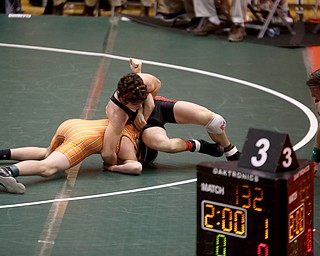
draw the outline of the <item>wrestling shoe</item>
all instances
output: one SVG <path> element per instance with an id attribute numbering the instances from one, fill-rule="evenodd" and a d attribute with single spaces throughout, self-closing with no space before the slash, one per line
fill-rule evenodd
<path id="1" fill-rule="evenodd" d="M 1 167 L 0 170 L 0 185 L 2 185 L 9 193 L 22 194 L 25 192 L 25 186 L 21 183 L 18 182 L 12 175 L 9 170 L 5 167 Z"/>
<path id="2" fill-rule="evenodd" d="M 238 150 L 236 153 L 230 156 L 226 157 L 227 161 L 236 161 L 240 159 L 240 156 L 241 154 Z"/>
<path id="3" fill-rule="evenodd" d="M 232 144 L 231 144 L 224 149 L 224 150 L 227 161 L 236 161 L 240 159 L 240 157 L 241 153 L 238 151 L 237 147 Z"/>
<path id="4" fill-rule="evenodd" d="M 200 143 L 200 147 L 198 151 L 199 152 L 205 154 L 210 155 L 214 157 L 220 157 L 222 156 L 224 152 L 224 148 L 220 145 L 216 143 L 210 143 L 204 140 L 192 140 L 197 144 L 198 141 Z M 196 149 L 195 151 L 197 151 Z"/>

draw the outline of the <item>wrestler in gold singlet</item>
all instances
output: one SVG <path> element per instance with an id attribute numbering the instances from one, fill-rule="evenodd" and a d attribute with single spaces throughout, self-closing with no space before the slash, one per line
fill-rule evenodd
<path id="1" fill-rule="evenodd" d="M 74 166 L 82 161 L 90 155 L 95 154 L 99 154 L 102 148 L 103 144 L 103 136 L 109 121 L 108 119 L 92 120 L 75 119 L 71 119 L 62 123 L 58 128 L 51 142 L 50 146 L 53 151 L 57 151 L 62 153 L 69 159 L 70 167 Z M 136 150 L 139 136 L 139 132 L 135 129 L 133 125 L 127 124 L 121 135 L 129 138 L 133 144 Z M 119 145 L 117 146 L 117 153 L 119 149 Z"/>

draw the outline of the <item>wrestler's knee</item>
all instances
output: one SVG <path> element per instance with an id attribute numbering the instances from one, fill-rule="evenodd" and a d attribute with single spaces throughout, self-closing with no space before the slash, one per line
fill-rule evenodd
<path id="1" fill-rule="evenodd" d="M 60 162 L 57 160 L 58 161 L 53 161 L 50 159 L 45 159 L 41 161 L 40 162 L 40 171 L 39 175 L 43 177 L 49 177 L 60 171 L 68 169 L 68 165 L 64 165 Z"/>
<path id="2" fill-rule="evenodd" d="M 51 166 L 44 163 L 42 163 L 41 169 L 40 176 L 47 178 L 52 176 L 53 175 L 58 172 L 58 168 L 55 166 Z"/>
<path id="3" fill-rule="evenodd" d="M 206 126 L 205 126 L 208 133 L 215 134 L 222 134 L 224 131 L 226 126 L 226 122 L 224 118 L 220 115 L 218 114 L 214 114 L 213 118 L 208 122 Z"/>

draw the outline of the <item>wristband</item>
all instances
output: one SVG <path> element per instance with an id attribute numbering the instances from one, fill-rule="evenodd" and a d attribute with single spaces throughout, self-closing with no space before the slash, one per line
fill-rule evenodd
<path id="1" fill-rule="evenodd" d="M 320 149 L 315 147 L 314 147 L 312 151 L 312 153 L 311 160 L 317 163 L 319 163 L 320 161 Z"/>

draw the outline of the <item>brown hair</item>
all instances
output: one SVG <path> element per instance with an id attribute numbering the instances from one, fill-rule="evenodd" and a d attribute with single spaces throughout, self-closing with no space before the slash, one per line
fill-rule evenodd
<path id="1" fill-rule="evenodd" d="M 147 98 L 148 92 L 144 83 L 140 76 L 134 73 L 129 73 L 121 78 L 118 83 L 118 95 L 119 99 L 126 102 L 135 103 L 141 103 Z"/>
<path id="2" fill-rule="evenodd" d="M 320 69 L 317 70 L 310 74 L 306 82 L 306 84 L 310 87 L 320 87 Z"/>

